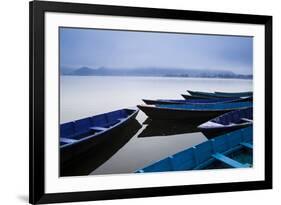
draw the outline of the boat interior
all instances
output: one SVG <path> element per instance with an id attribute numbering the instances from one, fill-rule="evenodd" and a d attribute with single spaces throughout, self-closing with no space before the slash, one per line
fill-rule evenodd
<path id="1" fill-rule="evenodd" d="M 218 117 L 211 121 L 213 122 L 224 125 L 228 125 L 231 123 L 239 124 L 242 123 L 251 123 L 253 119 L 253 109 L 251 108 L 246 108 L 248 109 L 243 109 L 235 111 L 230 112 L 222 115 Z"/>
<path id="2" fill-rule="evenodd" d="M 135 112 L 135 110 L 125 109 L 121 110 L 119 110 L 111 112 L 104 114 L 98 115 L 91 117 L 85 118 L 78 120 L 62 124 L 60 127 L 60 146 L 75 142 L 86 137 L 96 135 L 109 129 L 115 125 L 127 119 L 128 117 L 129 116 Z"/>
<path id="3" fill-rule="evenodd" d="M 221 168 L 244 168 L 251 167 L 252 161 L 252 152 L 253 148 L 252 141 L 252 135 L 253 129 L 250 125 L 249 127 L 237 130 L 232 132 L 215 138 L 202 143 L 194 147 L 189 148 L 152 164 L 142 169 L 135 171 L 139 173 L 150 172 L 173 171 L 198 170 L 200 169 Z"/>

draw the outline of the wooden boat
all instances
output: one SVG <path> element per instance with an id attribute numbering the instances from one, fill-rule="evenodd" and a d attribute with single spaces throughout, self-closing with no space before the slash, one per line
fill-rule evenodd
<path id="1" fill-rule="evenodd" d="M 79 176 L 88 175 L 92 173 L 96 169 L 108 160 L 130 140 L 132 139 L 142 127 L 142 126 L 136 119 L 132 119 L 121 129 L 105 137 L 109 139 L 97 145 L 99 146 L 95 146 L 84 154 L 82 154 L 76 157 L 73 157 L 68 161 L 60 164 L 60 176 Z"/>
<path id="2" fill-rule="evenodd" d="M 197 104 L 216 103 L 224 103 L 237 102 L 252 101 L 252 97 L 248 97 L 244 98 L 215 98 L 197 99 L 188 99 L 184 100 L 178 99 L 156 99 L 158 100 L 143 99 L 144 102 L 149 105 L 162 104 Z"/>
<path id="3" fill-rule="evenodd" d="M 249 126 L 253 124 L 253 108 L 247 108 L 245 109 L 237 110 L 226 113 L 213 119 L 198 126 L 198 128 L 202 133 L 208 137 L 212 137 L 220 135 L 239 129 Z"/>
<path id="4" fill-rule="evenodd" d="M 232 103 L 200 104 L 167 104 L 145 105 L 138 105 L 138 108 L 142 110 L 149 118 L 162 120 L 166 119 L 173 120 L 184 120 L 192 122 L 205 122 L 213 118 L 223 114 L 231 111 L 245 108 L 252 107 L 252 102 L 236 102 Z"/>
<path id="5" fill-rule="evenodd" d="M 182 151 L 161 160 L 153 163 L 143 168 L 136 171 L 136 173 L 154 172 L 177 171 L 208 169 L 231 168 L 245 168 L 252 167 L 253 159 L 252 148 L 253 150 L 253 130 L 252 126 L 248 126 L 250 127 L 243 128 L 224 135 L 219 136 L 195 146 Z"/>
<path id="6" fill-rule="evenodd" d="M 200 96 L 185 94 L 181 94 L 181 96 L 185 99 L 189 100 L 190 99 L 210 99 L 210 97 L 204 96 Z"/>
<path id="7" fill-rule="evenodd" d="M 192 91 L 188 90 L 187 91 L 191 96 L 195 97 L 210 98 L 226 98 L 222 96 L 221 95 L 210 92 L 193 91 Z"/>
<path id="8" fill-rule="evenodd" d="M 252 92 L 248 92 L 234 93 L 217 92 L 213 93 L 211 92 L 207 92 L 193 91 L 187 90 L 188 94 L 189 92 L 191 96 L 199 98 L 201 97 L 202 98 L 219 98 L 236 97 L 248 97 L 252 96 Z"/>
<path id="9" fill-rule="evenodd" d="M 244 97 L 253 96 L 253 92 L 215 92 L 215 94 L 218 94 L 223 96 L 232 97 Z"/>
<path id="10" fill-rule="evenodd" d="M 60 125 L 60 143 L 61 159 L 63 162 L 69 160 L 75 156 L 79 155 L 89 150 L 94 146 L 107 139 L 109 136 L 122 128 L 129 122 L 135 118 L 139 110 L 137 109 L 123 109 L 115 111 L 81 119 L 71 122 L 64 123 Z"/>

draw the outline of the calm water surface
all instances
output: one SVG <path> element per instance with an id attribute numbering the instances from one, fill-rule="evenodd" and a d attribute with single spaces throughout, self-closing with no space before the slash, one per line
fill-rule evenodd
<path id="1" fill-rule="evenodd" d="M 62 123 L 82 118 L 129 107 L 134 107 L 139 104 L 143 104 L 142 99 L 157 99 L 161 98 L 172 99 L 183 99 L 180 94 L 186 93 L 186 90 L 235 92 L 252 90 L 252 80 L 228 79 L 187 78 L 149 77 L 123 77 L 77 76 L 62 76 L 61 81 L 60 92 L 61 96 L 60 101 L 60 121 Z M 103 151 L 110 151 L 108 150 L 102 150 L 100 156 L 94 155 L 89 157 L 80 167 L 85 170 L 80 173 L 89 174 L 107 174 L 130 173 L 161 159 L 207 140 L 204 135 L 196 130 L 196 125 L 192 125 L 184 123 L 156 122 L 149 121 L 144 113 L 140 111 L 133 127 L 128 133 L 133 133 L 123 142 L 113 149 L 110 144 L 103 149 L 115 150 L 101 161 Z M 78 174 L 80 170 L 76 170 Z M 100 161 L 97 166 L 97 161 Z"/>

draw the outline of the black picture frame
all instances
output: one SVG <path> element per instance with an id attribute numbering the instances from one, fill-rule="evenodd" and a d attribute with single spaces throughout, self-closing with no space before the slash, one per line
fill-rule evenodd
<path id="1" fill-rule="evenodd" d="M 29 73 L 30 81 L 30 106 L 29 111 L 30 135 L 29 150 L 30 154 L 29 175 L 29 202 L 33 204 L 37 204 L 61 202 L 68 202 L 98 200 L 146 197 L 176 195 L 238 191 L 247 190 L 272 189 L 272 16 L 240 14 L 222 13 L 194 11 L 177 10 L 115 6 L 54 2 L 32 1 L 29 8 L 30 14 L 30 40 L 30 69 Z M 249 24 L 257 24 L 265 26 L 265 123 L 265 181 L 254 181 L 230 183 L 190 185 L 161 187 L 147 188 L 124 189 L 118 190 L 73 192 L 69 193 L 52 193 L 50 194 L 45 192 L 44 138 L 45 97 L 44 62 L 45 64 L 44 53 L 44 16 L 45 12 L 54 12 L 88 14 L 95 14 L 115 16 L 147 17 L 154 18 L 170 19 L 193 20 L 216 22 L 238 23 Z"/>

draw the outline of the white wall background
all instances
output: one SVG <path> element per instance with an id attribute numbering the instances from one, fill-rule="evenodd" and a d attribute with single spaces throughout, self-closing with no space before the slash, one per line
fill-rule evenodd
<path id="1" fill-rule="evenodd" d="M 28 71 L 28 48 L 29 44 L 28 21 L 28 0 L 20 0 L 8 1 L 1 1 L 0 24 L 1 22 L 0 41 L 0 117 L 0 161 L 1 165 L 0 170 L 0 204 L 26 204 L 28 200 Z M 278 1 L 274 0 L 259 1 L 243 0 L 174 0 L 172 1 L 166 0 L 82 0 L 71 0 L 74 2 L 81 2 L 101 4 L 134 6 L 194 10 L 225 12 L 244 13 L 273 15 L 273 29 L 274 33 L 273 40 L 273 60 L 274 74 L 273 78 L 274 92 L 274 190 L 228 193 L 208 194 L 181 196 L 118 200 L 80 203 L 78 204 L 106 204 L 110 205 L 143 204 L 207 204 L 225 205 L 226 203 L 230 205 L 239 203 L 244 204 L 270 203 L 277 204 L 281 198 L 279 193 L 281 188 L 280 173 L 280 147 L 281 143 L 280 128 L 280 113 L 281 96 L 278 90 L 281 86 L 279 79 L 281 76 L 281 65 L 279 56 L 281 52 L 280 42 L 281 30 L 281 8 Z"/>

